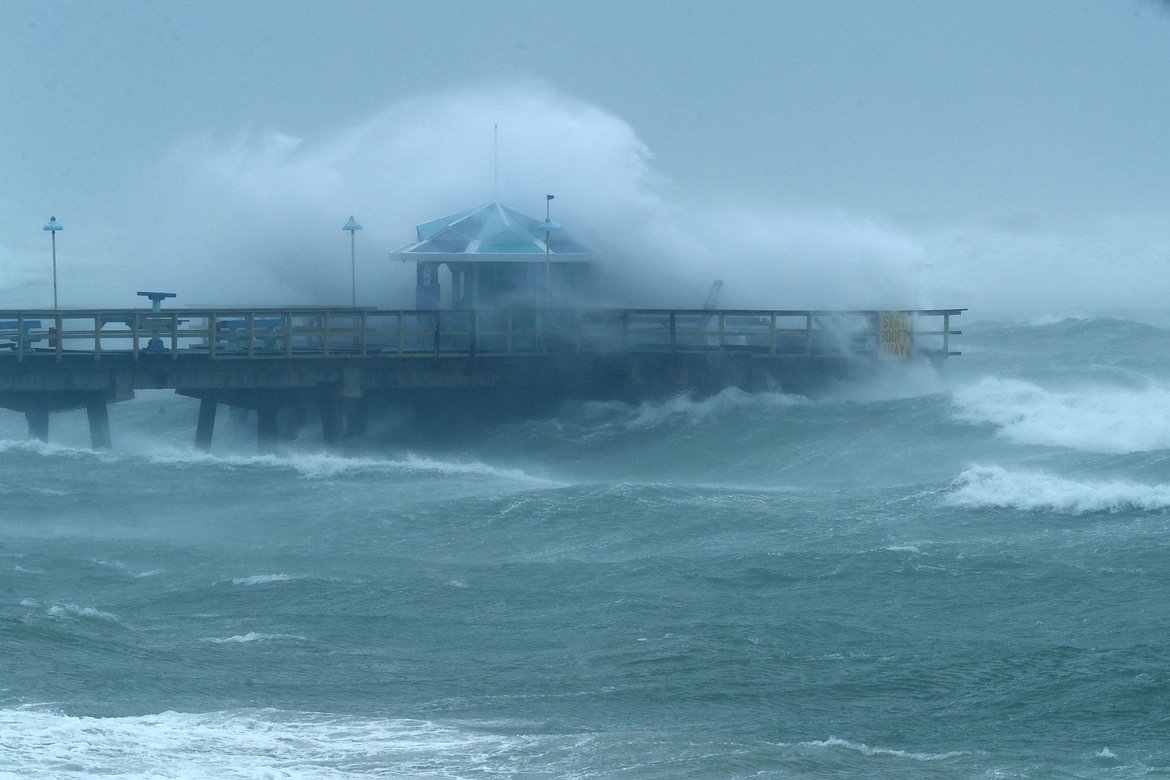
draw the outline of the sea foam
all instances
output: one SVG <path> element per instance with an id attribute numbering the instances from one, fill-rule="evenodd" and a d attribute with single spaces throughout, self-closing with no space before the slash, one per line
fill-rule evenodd
<path id="1" fill-rule="evenodd" d="M 1075 514 L 1094 512 L 1116 512 L 1128 510 L 1157 511 L 1170 509 L 1170 484 L 1148 485 L 1124 481 L 1076 481 L 1038 472 L 1014 472 L 995 466 L 975 466 L 963 472 L 954 483 L 954 488 L 947 498 L 952 505 L 971 508 L 1005 508 L 1025 510 L 1044 510 Z"/>

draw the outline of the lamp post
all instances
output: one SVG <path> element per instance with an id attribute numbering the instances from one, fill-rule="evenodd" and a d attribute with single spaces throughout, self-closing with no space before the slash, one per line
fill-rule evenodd
<path id="1" fill-rule="evenodd" d="M 551 230 L 557 227 L 551 220 L 551 202 L 555 196 L 551 194 L 546 194 L 546 219 L 542 226 L 545 233 L 545 249 L 546 259 L 545 266 L 546 274 L 544 290 L 545 296 L 544 309 L 548 310 L 550 302 L 551 270 L 550 263 L 550 253 L 549 242 Z"/>
<path id="2" fill-rule="evenodd" d="M 52 257 L 53 279 L 53 294 L 54 302 L 53 306 L 54 310 L 58 310 L 58 296 L 57 273 L 55 245 L 55 238 L 56 232 L 62 230 L 63 226 L 56 220 L 55 216 L 51 216 L 49 222 L 43 226 L 43 230 L 51 233 L 52 241 Z"/>
<path id="3" fill-rule="evenodd" d="M 351 233 L 351 305 L 356 307 L 356 271 L 355 248 L 355 237 L 356 231 L 361 230 L 362 226 L 356 222 L 352 215 L 343 227 L 343 231 L 347 231 Z"/>

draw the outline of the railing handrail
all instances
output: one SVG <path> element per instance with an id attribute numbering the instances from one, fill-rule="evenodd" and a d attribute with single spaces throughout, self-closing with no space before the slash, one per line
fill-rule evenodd
<path id="1" fill-rule="evenodd" d="M 297 307 L 144 309 L 0 310 L 0 345 L 11 348 L 18 360 L 51 355 L 59 361 L 67 354 L 91 354 L 96 362 L 108 354 L 131 354 L 136 361 L 144 354 L 201 354 L 211 359 L 382 356 L 510 355 L 589 350 L 639 352 L 736 352 L 755 355 L 829 355 L 886 351 L 886 315 L 903 315 L 899 356 L 917 353 L 951 356 L 950 337 L 962 333 L 950 328 L 950 319 L 967 309 L 879 310 L 714 309 L 505 309 L 493 310 L 393 309 L 301 306 Z M 910 318 L 941 317 L 939 328 L 919 328 L 908 323 Z M 939 349 L 924 348 L 916 339 L 941 337 Z"/>
<path id="2" fill-rule="evenodd" d="M 571 313 L 620 315 L 625 314 L 670 314 L 714 316 L 720 313 L 731 316 L 870 316 L 888 312 L 895 312 L 926 316 L 957 315 L 966 312 L 968 308 L 932 309 L 706 309 L 682 308 L 550 308 L 498 309 L 385 309 L 374 307 L 308 306 L 284 307 L 208 307 L 168 308 L 156 313 L 149 308 L 14 309 L 0 309 L 0 320 L 22 316 L 26 317 L 51 318 L 58 316 L 67 319 L 85 318 L 96 316 L 123 316 L 159 314 L 168 319 L 171 315 L 186 316 L 205 316 L 212 313 L 242 316 L 280 314 L 304 315 L 318 313 L 359 315 L 364 313 L 382 316 L 394 315 L 398 313 L 423 315 L 432 314 L 503 314 L 520 312 L 534 314 L 548 313 L 562 314 Z"/>

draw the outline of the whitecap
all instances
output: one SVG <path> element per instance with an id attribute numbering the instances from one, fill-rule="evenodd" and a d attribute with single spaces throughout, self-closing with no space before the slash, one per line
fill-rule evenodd
<path id="1" fill-rule="evenodd" d="M 305 637 L 301 636 L 284 634 L 273 634 L 253 632 L 224 638 L 211 638 L 204 641 L 216 644 L 238 643 L 240 644 L 254 642 L 276 640 L 282 640 L 305 641 Z"/>
<path id="2" fill-rule="evenodd" d="M 939 761 L 970 754 L 968 751 L 951 751 L 939 753 L 915 752 L 896 749 L 869 746 L 863 743 L 853 742 L 832 736 L 825 740 L 802 742 L 798 744 L 805 747 L 840 748 L 858 752 L 867 756 L 887 756 L 912 759 L 918 761 Z"/>
<path id="3" fill-rule="evenodd" d="M 961 474 L 955 482 L 953 491 L 946 497 L 949 504 L 971 508 L 1004 508 L 1026 510 L 1046 510 L 1076 514 L 1092 512 L 1115 512 L 1129 510 L 1156 511 L 1170 509 L 1170 485 L 1161 484 L 1151 485 L 1122 481 L 1076 481 L 1038 472 L 1012 472 L 997 466 L 974 466 Z"/>
<path id="4" fill-rule="evenodd" d="M 53 617 L 83 619 L 110 623 L 118 625 L 124 625 L 117 615 L 90 607 L 82 607 L 72 604 L 54 605 L 47 610 L 47 614 Z"/>
<path id="5" fill-rule="evenodd" d="M 279 582 L 285 582 L 303 578 L 299 577 L 294 577 L 287 574 L 263 574 L 237 578 L 232 579 L 232 584 L 249 586 Z"/>
<path id="6" fill-rule="evenodd" d="M 90 559 L 93 563 L 118 570 L 134 578 L 142 578 L 156 576 L 162 573 L 162 570 L 135 571 L 125 564 L 118 561 L 108 561 L 100 559 Z"/>

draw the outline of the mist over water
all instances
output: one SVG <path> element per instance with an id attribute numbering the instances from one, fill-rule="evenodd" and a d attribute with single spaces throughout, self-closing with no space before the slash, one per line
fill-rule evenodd
<path id="1" fill-rule="evenodd" d="M 358 237 L 359 303 L 391 308 L 412 305 L 413 266 L 389 259 L 388 253 L 414 240 L 414 225 L 494 200 L 543 219 L 544 194 L 556 194 L 554 220 L 596 250 L 597 289 L 581 305 L 698 307 L 714 279 L 724 280 L 723 306 L 762 308 L 906 308 L 966 306 L 1002 320 L 1160 308 L 1168 291 L 1163 265 L 1170 248 L 1170 222 L 1156 214 L 1105 214 L 1072 221 L 1056 216 L 932 218 L 765 201 L 719 183 L 704 191 L 680 191 L 663 172 L 636 128 L 618 115 L 538 81 L 515 81 L 402 99 L 361 120 L 303 136 L 272 129 L 225 129 L 175 139 L 163 157 L 141 161 L 142 181 L 124 197 L 88 204 L 85 214 L 61 214 L 61 293 L 64 306 L 129 306 L 137 289 L 176 290 L 179 305 L 335 305 L 349 301 L 348 244 L 339 226 L 352 212 L 365 227 Z M 41 247 L 22 242 L 7 247 L 0 305 L 10 308 L 48 305 L 51 300 Z"/>
<path id="2" fill-rule="evenodd" d="M 1170 771 L 1170 755 L 1160 735 L 1170 681 L 1163 576 L 1170 492 L 1163 403 L 1170 373 L 1157 359 L 1170 331 L 1124 319 L 1069 319 L 1035 324 L 966 323 L 961 356 L 942 365 L 891 366 L 873 380 L 838 386 L 826 398 L 726 390 L 710 398 L 566 404 L 549 418 L 496 422 L 456 438 L 389 414 L 343 452 L 327 452 L 312 425 L 272 455 L 255 455 L 255 423 L 221 415 L 210 455 L 192 448 L 196 404 L 162 392 L 110 407 L 115 450 L 90 452 L 84 415 L 54 416 L 52 444 L 27 443 L 20 415 L 0 414 L 0 650 L 7 662 L 0 690 L 0 774 L 20 766 L 19 776 L 258 776 L 818 777 L 1157 776 Z"/>

